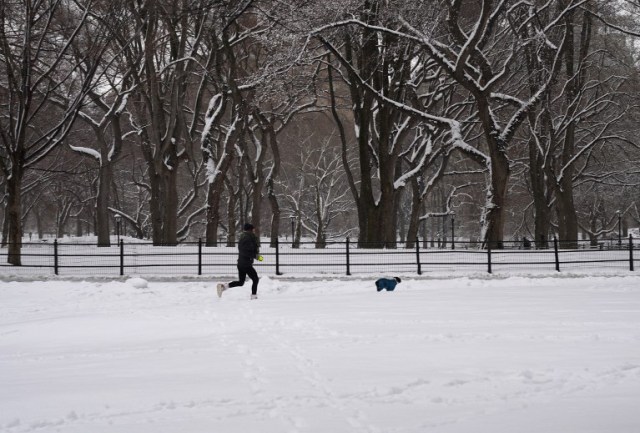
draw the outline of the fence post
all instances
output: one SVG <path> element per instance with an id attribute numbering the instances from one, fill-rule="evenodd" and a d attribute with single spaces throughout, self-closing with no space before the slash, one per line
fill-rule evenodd
<path id="1" fill-rule="evenodd" d="M 631 234 L 629 236 L 629 253 L 630 267 L 630 271 L 634 271 L 634 266 L 633 247 L 633 238 Z"/>
<path id="2" fill-rule="evenodd" d="M 421 275 L 422 273 L 421 266 L 420 255 L 419 238 L 416 238 L 416 253 L 417 267 L 417 271 L 418 275 Z"/>
<path id="3" fill-rule="evenodd" d="M 491 248 L 491 241 L 487 242 L 487 246 L 488 268 L 488 273 L 492 274 L 492 267 Z"/>
<path id="4" fill-rule="evenodd" d="M 346 275 L 350 276 L 351 275 L 350 268 L 350 241 L 348 236 L 346 239 Z"/>
<path id="5" fill-rule="evenodd" d="M 555 265 L 556 271 L 560 272 L 559 252 L 558 251 L 558 242 L 557 237 L 554 236 L 554 249 L 555 261 Z"/>
<path id="6" fill-rule="evenodd" d="M 123 276 L 124 274 L 124 242 L 122 238 L 120 241 L 119 247 L 120 251 L 120 276 Z"/>
<path id="7" fill-rule="evenodd" d="M 57 275 L 58 275 L 59 271 L 58 262 L 58 243 L 57 239 L 54 239 L 54 274 Z"/>
<path id="8" fill-rule="evenodd" d="M 202 275 L 202 240 L 203 239 L 199 238 L 198 243 L 198 275 Z"/>
<path id="9" fill-rule="evenodd" d="M 275 249 L 275 253 L 276 271 L 276 275 L 282 275 L 281 271 L 280 273 L 279 256 L 279 241 L 277 237 L 276 236 L 275 244 L 276 242 Z"/>

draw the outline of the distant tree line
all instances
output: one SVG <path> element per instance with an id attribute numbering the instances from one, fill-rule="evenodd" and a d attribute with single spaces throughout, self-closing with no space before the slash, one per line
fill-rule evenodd
<path id="1" fill-rule="evenodd" d="M 446 221 L 455 219 L 458 234 L 500 249 L 504 240 L 527 238 L 543 243 L 555 234 L 567 248 L 575 245 L 580 233 L 594 240 L 640 222 L 638 207 L 640 98 L 640 5 L 637 1 L 573 0 L 440 0 L 425 2 L 410 0 L 297 0 L 2 0 L 0 6 L 0 184 L 3 190 L 2 237 L 10 263 L 20 265 L 21 241 L 25 233 L 96 234 L 98 245 L 109 246 L 116 214 L 127 234 L 152 240 L 154 244 L 173 245 L 186 239 L 203 238 L 207 245 L 234 244 L 241 223 L 249 220 L 274 244 L 279 237 L 292 235 L 295 246 L 306 236 L 323 248 L 331 238 L 354 236 L 361 247 L 395 246 L 397 241 L 412 243 L 420 236 L 447 236 Z"/>

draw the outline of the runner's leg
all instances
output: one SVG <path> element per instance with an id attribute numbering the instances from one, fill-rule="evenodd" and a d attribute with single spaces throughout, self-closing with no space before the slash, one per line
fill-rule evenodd
<path id="1" fill-rule="evenodd" d="M 252 266 L 246 270 L 247 275 L 251 278 L 252 282 L 252 295 L 257 295 L 257 291 L 259 280 L 259 278 L 256 270 Z"/>
<path id="2" fill-rule="evenodd" d="M 244 285 L 247 273 L 246 269 L 240 266 L 238 266 L 238 271 L 239 277 L 238 281 L 234 281 L 229 284 L 229 287 L 235 287 Z"/>

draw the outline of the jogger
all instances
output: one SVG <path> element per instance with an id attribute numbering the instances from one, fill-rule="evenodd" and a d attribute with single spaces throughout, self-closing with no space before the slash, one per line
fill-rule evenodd
<path id="1" fill-rule="evenodd" d="M 238 244 L 238 256 L 237 267 L 239 276 L 237 281 L 234 281 L 228 284 L 220 283 L 217 286 L 217 293 L 220 298 L 223 292 L 229 288 L 236 287 L 244 285 L 247 275 L 252 279 L 251 299 L 257 299 L 257 291 L 259 280 L 258 274 L 253 267 L 253 260 L 258 257 L 259 247 L 257 238 L 253 231 L 255 226 L 247 222 L 243 227 L 244 231 L 240 237 Z"/>

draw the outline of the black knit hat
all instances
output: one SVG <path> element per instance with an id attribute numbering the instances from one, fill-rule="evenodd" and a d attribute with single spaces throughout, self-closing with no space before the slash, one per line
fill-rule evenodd
<path id="1" fill-rule="evenodd" d="M 254 226 L 250 223 L 245 223 L 243 227 L 244 231 L 254 230 Z"/>
<path id="2" fill-rule="evenodd" d="M 401 282 L 401 278 L 399 277 L 394 277 L 394 278 L 399 284 Z"/>

